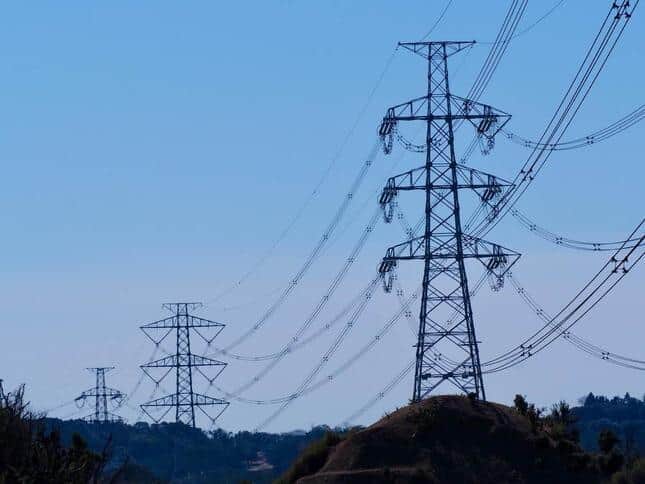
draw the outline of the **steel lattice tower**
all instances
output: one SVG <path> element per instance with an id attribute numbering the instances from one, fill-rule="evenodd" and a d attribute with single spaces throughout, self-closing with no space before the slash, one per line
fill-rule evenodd
<path id="1" fill-rule="evenodd" d="M 93 423 L 103 423 L 121 421 L 121 417 L 110 412 L 109 407 L 110 404 L 116 402 L 116 407 L 120 406 L 125 397 L 123 393 L 118 390 L 113 389 L 106 386 L 105 377 L 106 373 L 114 369 L 114 367 L 97 367 L 86 369 L 95 373 L 95 387 L 85 391 L 74 400 L 79 404 L 83 405 L 89 397 L 94 399 L 94 412 L 83 419 Z"/>
<path id="2" fill-rule="evenodd" d="M 171 394 L 150 401 L 141 405 L 141 409 L 152 419 L 157 422 L 163 419 L 171 409 L 175 408 L 175 421 L 195 427 L 195 409 L 199 408 L 213 423 L 230 403 L 223 400 L 196 393 L 193 387 L 194 370 L 212 383 L 223 370 L 226 363 L 199 355 L 193 354 L 191 350 L 191 333 L 196 334 L 210 345 L 225 325 L 194 316 L 188 312 L 201 307 L 201 303 L 164 303 L 163 307 L 174 314 L 170 317 L 141 326 L 141 331 L 158 346 L 168 336 L 174 332 L 176 339 L 176 353 L 140 366 L 142 369 L 157 385 L 174 370 L 175 378 L 175 392 Z M 219 407 L 223 408 L 213 417 L 202 407 Z M 204 367 L 217 367 L 214 377 L 208 377 L 204 372 Z M 166 408 L 159 417 L 152 416 L 152 411 Z M 154 371 L 161 371 L 160 378 L 155 378 Z M 210 338 L 203 333 L 207 330 L 211 332 Z M 152 336 L 158 332 L 162 335 L 158 338 Z"/>
<path id="3" fill-rule="evenodd" d="M 519 254 L 463 232 L 459 199 L 461 189 L 470 189 L 478 195 L 484 207 L 491 207 L 493 201 L 512 185 L 496 176 L 456 163 L 454 132 L 457 125 L 467 121 L 475 128 L 477 136 L 488 141 L 492 145 L 495 135 L 509 119 L 510 115 L 486 105 L 451 94 L 449 86 L 448 57 L 470 46 L 474 42 L 413 42 L 398 45 L 427 59 L 427 95 L 388 109 L 379 130 L 386 153 L 390 153 L 398 122 L 421 121 L 426 122 L 425 165 L 388 179 L 380 199 L 387 221 L 391 220 L 394 203 L 399 191 L 425 190 L 425 234 L 388 249 L 379 268 L 388 290 L 391 286 L 393 270 L 399 260 L 424 260 L 421 303 L 416 351 L 416 366 L 412 401 L 423 399 L 445 381 L 450 381 L 460 391 L 486 400 L 465 265 L 468 259 L 478 259 L 496 282 L 501 283 L 505 272 L 519 258 Z"/>

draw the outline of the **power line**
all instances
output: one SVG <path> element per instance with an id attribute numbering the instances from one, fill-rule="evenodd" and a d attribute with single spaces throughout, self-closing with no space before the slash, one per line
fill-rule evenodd
<path id="1" fill-rule="evenodd" d="M 588 146 L 604 141 L 625 131 L 641 121 L 645 118 L 645 105 L 641 105 L 622 118 L 607 126 L 588 135 L 565 141 L 553 144 L 545 144 L 525 138 L 505 129 L 503 131 L 507 138 L 513 142 L 527 148 L 537 149 L 537 148 L 554 151 L 570 150 Z"/>
<path id="2" fill-rule="evenodd" d="M 565 340 L 582 351 L 592 356 L 612 364 L 633 369 L 645 371 L 645 360 L 637 359 L 618 354 L 596 345 L 570 331 L 562 334 L 562 336 Z M 517 279 L 516 274 L 509 272 L 506 277 L 512 284 L 516 292 L 520 297 L 537 316 L 544 322 L 549 324 L 553 318 L 534 299 Z"/>
<path id="3" fill-rule="evenodd" d="M 373 163 L 373 161 L 378 152 L 378 140 L 370 152 L 368 158 L 362 166 L 358 174 L 326 229 L 316 244 L 303 264 L 293 277 L 290 282 L 282 291 L 280 295 L 266 310 L 253 326 L 226 346 L 222 351 L 228 352 L 245 341 L 259 330 L 270 318 L 282 304 L 286 301 L 300 281 L 307 273 L 316 259 L 327 244 L 350 205 Z"/>
<path id="4" fill-rule="evenodd" d="M 513 35 L 506 41 L 509 42 L 527 33 L 539 24 L 553 13 L 564 3 L 564 0 L 559 0 L 550 8 L 546 12 L 540 16 L 526 27 Z M 490 45 L 495 42 L 479 41 L 478 40 L 478 44 L 486 45 Z"/>
<path id="5" fill-rule="evenodd" d="M 359 112 L 356 118 L 344 137 L 339 147 L 312 190 L 295 214 L 271 245 L 259 259 L 233 284 L 219 293 L 209 301 L 210 303 L 218 301 L 239 287 L 255 273 L 262 266 L 268 261 L 278 247 L 291 231 L 302 217 L 308 207 L 317 196 L 333 169 L 340 159 L 345 149 L 372 102 L 375 95 L 382 83 L 398 51 L 398 45 L 387 59 L 384 67 L 378 76 L 375 84 L 369 92 L 365 103 Z"/>
<path id="6" fill-rule="evenodd" d="M 421 39 L 423 41 L 427 39 L 432 33 L 443 19 L 453 2 L 453 0 L 448 0 L 448 1 L 436 20 L 430 28 L 423 36 Z"/>
<path id="7" fill-rule="evenodd" d="M 538 225 L 523 213 L 516 208 L 512 208 L 511 213 L 518 222 L 530 232 L 545 240 L 559 246 L 580 250 L 597 252 L 602 251 L 614 251 L 623 245 L 628 248 L 634 247 L 638 242 L 640 237 L 636 236 L 629 240 L 606 242 L 599 242 L 583 241 L 566 237 L 550 231 Z"/>
<path id="8" fill-rule="evenodd" d="M 549 322 L 517 346 L 482 364 L 486 368 L 485 373 L 502 371 L 521 363 L 547 347 L 567 331 L 598 304 L 640 261 L 645 253 L 645 235 L 643 235 L 636 246 L 632 247 L 622 246 L 613 254 L 597 272 L 556 315 L 551 318 Z M 633 237 L 638 232 L 645 221 L 641 221 L 629 238 Z"/>
<path id="9" fill-rule="evenodd" d="M 638 0 L 631 4 L 628 0 L 624 0 L 619 4 L 613 2 L 578 70 L 538 142 L 540 146 L 556 144 L 560 142 L 567 129 L 575 117 L 605 65 L 638 5 Z M 484 236 L 493 229 L 524 193 L 548 160 L 552 151 L 544 148 L 535 148 L 513 181 L 514 188 L 505 194 L 494 206 L 491 216 L 478 222 L 472 216 L 465 226 L 479 236 Z"/>

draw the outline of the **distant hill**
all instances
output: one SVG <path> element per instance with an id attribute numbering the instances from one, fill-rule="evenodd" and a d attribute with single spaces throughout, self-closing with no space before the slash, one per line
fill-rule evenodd
<path id="1" fill-rule="evenodd" d="M 232 434 L 220 430 L 207 433 L 182 424 L 166 423 L 150 425 L 142 422 L 131 425 L 121 423 L 93 424 L 80 420 L 63 421 L 56 419 L 45 419 L 46 427 L 59 430 L 63 442 L 70 443 L 75 433 L 79 434 L 87 443 L 90 449 L 101 451 L 111 437 L 111 457 L 107 471 L 118 469 L 124 462 L 128 462 L 127 476 L 136 474 L 137 478 L 129 478 L 119 482 L 151 483 L 171 481 L 175 483 L 235 483 L 246 480 L 256 483 L 270 482 L 285 471 L 303 449 L 312 442 L 319 439 L 328 431 L 329 427 L 318 427 L 306 432 L 278 434 L 243 432 Z"/>
<path id="2" fill-rule="evenodd" d="M 400 409 L 366 428 L 351 432 L 345 437 L 331 435 L 308 449 L 293 466 L 281 482 L 302 484 L 335 483 L 433 483 L 437 484 L 468 483 L 535 483 L 590 484 L 602 482 L 608 477 L 601 469 L 620 464 L 620 456 L 598 458 L 585 453 L 575 442 L 575 434 L 559 423 L 560 413 L 556 412 L 553 417 L 542 418 L 533 406 L 521 411 L 498 404 L 478 401 L 460 396 L 438 396 Z M 564 420 L 568 419 L 568 406 L 566 408 Z"/>

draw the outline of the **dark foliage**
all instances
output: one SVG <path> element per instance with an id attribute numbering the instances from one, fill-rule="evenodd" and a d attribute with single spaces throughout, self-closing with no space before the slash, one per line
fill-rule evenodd
<path id="1" fill-rule="evenodd" d="M 69 447 L 65 447 L 61 441 L 60 434 L 55 430 L 46 431 L 41 419 L 31 413 L 24 399 L 24 386 L 14 392 L 0 395 L 0 480 L 3 484 L 20 483 L 37 483 L 41 484 L 56 483 L 85 484 L 89 482 L 98 482 L 105 460 L 106 441 L 104 441 L 101 454 L 91 452 L 82 438 L 76 433 L 71 436 Z"/>
<path id="2" fill-rule="evenodd" d="M 319 471 L 325 463 L 331 450 L 339 443 L 343 440 L 344 436 L 336 432 L 327 432 L 324 437 L 310 444 L 302 453 L 282 478 L 275 482 L 279 484 L 292 484 L 302 477 L 313 474 Z"/>
<path id="3" fill-rule="evenodd" d="M 59 428 L 64 443 L 70 443 L 74 433 L 81 435 L 87 442 L 90 449 L 100 449 L 108 435 L 112 440 L 111 460 L 107 464 L 107 472 L 113 472 L 127 461 L 128 472 L 139 474 L 138 478 L 129 482 L 154 483 L 158 480 L 176 483 L 236 483 L 248 480 L 254 483 L 270 482 L 287 470 L 299 453 L 311 443 L 323 437 L 330 428 L 318 427 L 308 432 L 277 434 L 247 432 L 229 433 L 220 430 L 206 432 L 180 424 L 169 423 L 149 424 L 141 422 L 131 425 L 119 422 L 97 425 L 78 420 L 70 421 L 47 419 L 49 428 Z M 144 468 L 152 474 L 143 477 Z"/>
<path id="4" fill-rule="evenodd" d="M 598 436 L 604 430 L 611 430 L 620 441 L 619 446 L 622 453 L 629 459 L 645 454 L 645 401 L 632 397 L 628 393 L 623 397 L 608 398 L 603 396 L 596 396 L 591 393 L 582 400 L 582 405 L 571 409 L 572 413 L 576 420 L 575 425 L 579 432 L 581 445 L 589 451 L 600 451 Z"/>

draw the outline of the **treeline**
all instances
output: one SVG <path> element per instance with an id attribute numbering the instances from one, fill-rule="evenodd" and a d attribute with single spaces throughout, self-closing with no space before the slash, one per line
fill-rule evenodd
<path id="1" fill-rule="evenodd" d="M 589 393 L 585 398 L 581 399 L 581 405 L 572 409 L 572 413 L 575 419 L 575 424 L 579 432 L 581 445 L 589 451 L 598 451 L 598 435 L 603 431 L 609 430 L 620 439 L 620 447 L 626 455 L 645 455 L 645 399 L 634 398 L 627 393 L 623 398 L 617 396 L 610 398 Z"/>
<path id="2" fill-rule="evenodd" d="M 109 438 L 111 453 L 106 469 L 111 472 L 121 467 L 125 463 L 149 470 L 160 480 L 176 483 L 234 483 L 248 481 L 256 483 L 271 482 L 285 471 L 301 451 L 310 443 L 320 438 L 328 431 L 329 427 L 317 427 L 305 433 L 274 434 L 246 432 L 230 433 L 219 430 L 207 432 L 181 424 L 170 423 L 150 424 L 141 422 L 131 425 L 120 423 L 93 424 L 80 420 L 63 421 L 56 419 L 46 419 L 45 423 L 49 429 L 57 429 L 63 442 L 70 443 L 76 434 L 81 435 L 90 449 L 101 449 Z"/>

